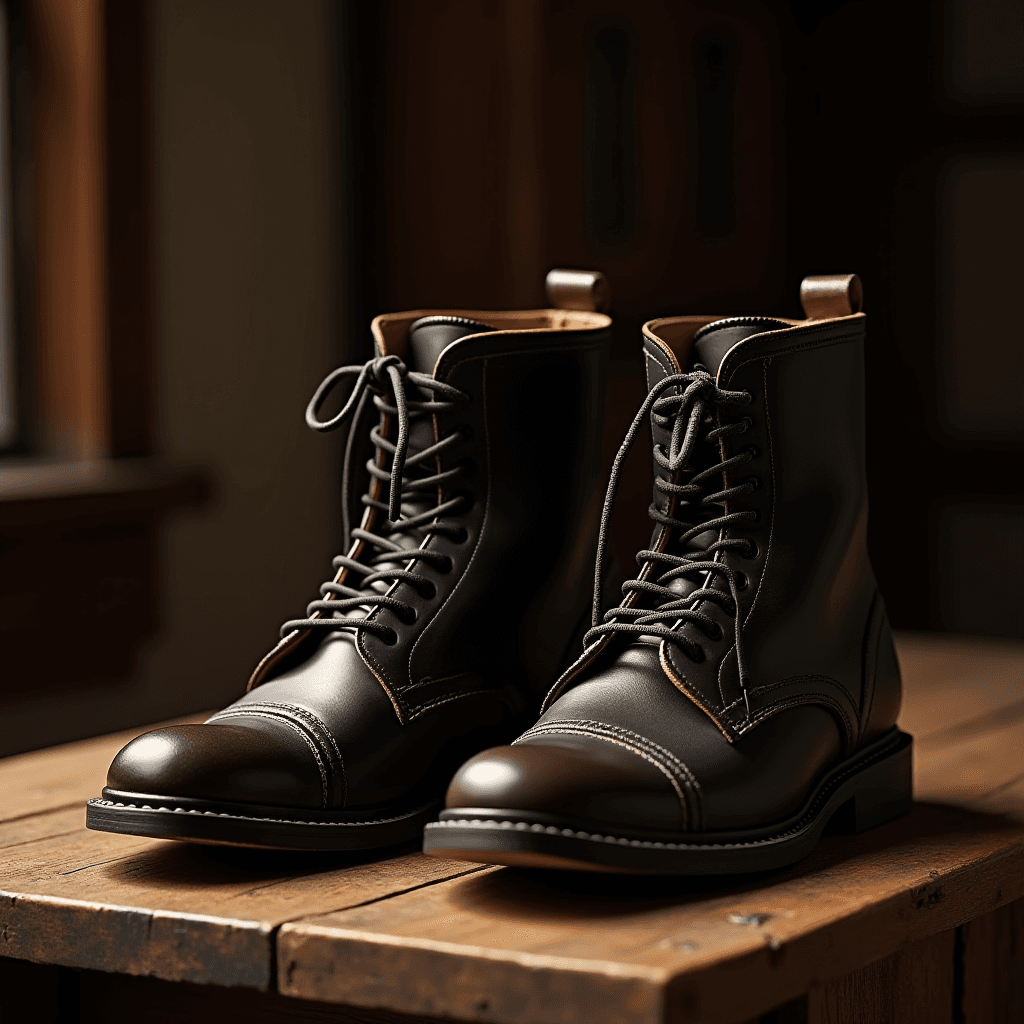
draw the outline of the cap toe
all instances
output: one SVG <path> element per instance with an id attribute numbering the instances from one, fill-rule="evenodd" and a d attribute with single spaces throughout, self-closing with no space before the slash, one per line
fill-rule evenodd
<path id="1" fill-rule="evenodd" d="M 108 772 L 107 787 L 118 792 L 312 809 L 326 807 L 326 786 L 316 760 L 301 738 L 273 721 L 262 721 L 253 724 L 227 723 L 175 726 L 149 732 L 129 742 L 115 757 Z"/>
<path id="2" fill-rule="evenodd" d="M 599 830 L 614 826 L 658 830 L 679 830 L 685 823 L 683 806 L 675 787 L 658 767 L 626 747 L 594 737 L 550 734 L 509 746 L 490 749 L 467 761 L 453 778 L 446 799 L 446 809 L 467 808 L 517 811 L 560 816 Z"/>

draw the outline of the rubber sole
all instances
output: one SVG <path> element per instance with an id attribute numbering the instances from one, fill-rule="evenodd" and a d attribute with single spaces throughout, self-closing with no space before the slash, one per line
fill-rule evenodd
<path id="1" fill-rule="evenodd" d="M 912 801 L 912 736 L 895 730 L 837 767 L 821 780 L 798 813 L 788 820 L 766 828 L 697 835 L 632 832 L 613 835 L 590 830 L 585 822 L 559 821 L 551 816 L 506 809 L 480 808 L 454 808 L 442 812 L 439 821 L 426 825 L 423 852 L 440 857 L 503 865 L 611 872 L 690 875 L 742 874 L 777 869 L 799 861 L 812 850 L 831 821 L 834 830 L 857 834 L 909 811 Z"/>
<path id="2" fill-rule="evenodd" d="M 202 800 L 153 796 L 104 789 L 103 796 L 87 802 L 86 826 L 95 830 L 199 843 L 287 850 L 330 851 L 360 851 L 397 845 L 419 837 L 426 823 L 435 817 L 441 801 L 435 801 L 388 816 L 360 816 L 339 812 L 319 814 L 287 808 L 225 806 Z"/>

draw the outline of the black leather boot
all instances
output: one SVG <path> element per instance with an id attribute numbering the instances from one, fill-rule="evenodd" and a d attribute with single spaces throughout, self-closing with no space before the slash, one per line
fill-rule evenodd
<path id="1" fill-rule="evenodd" d="M 204 842 L 300 849 L 367 849 L 412 839 L 437 812 L 453 771 L 469 756 L 497 742 L 507 742 L 534 720 L 549 681 L 569 663 L 589 621 L 588 564 L 595 550 L 601 495 L 601 433 L 611 319 L 595 311 L 605 285 L 600 275 L 552 271 L 548 293 L 563 309 L 496 313 L 437 310 L 384 315 L 374 320 L 375 357 L 364 365 L 338 368 L 320 385 L 306 416 L 317 431 L 351 423 L 344 475 L 346 516 L 361 515 L 357 529 L 345 529 L 347 554 L 334 559 L 336 574 L 302 618 L 284 624 L 281 641 L 258 665 L 245 696 L 203 724 L 160 729 L 133 740 L 114 758 L 102 797 L 89 802 L 87 824 L 95 829 Z M 317 418 L 328 392 L 343 380 L 355 380 L 342 412 L 325 421 Z"/>
<path id="2" fill-rule="evenodd" d="M 887 618 L 866 551 L 867 497 L 864 463 L 863 317 L 856 277 L 807 278 L 802 293 L 808 321 L 684 316 L 647 323 L 643 341 L 650 391 L 616 460 L 606 500 L 595 594 L 600 595 L 604 543 L 621 461 L 651 414 L 656 481 L 650 515 L 656 524 L 649 549 L 638 553 L 639 576 L 624 585 L 621 605 L 601 615 L 597 606 L 583 655 L 553 687 L 539 722 L 513 743 L 473 757 L 454 777 L 440 821 L 425 831 L 425 850 L 440 856 L 507 864 L 658 873 L 711 874 L 767 870 L 795 861 L 811 850 L 829 821 L 859 831 L 906 811 L 911 801 L 911 738 L 895 729 L 902 686 Z"/>

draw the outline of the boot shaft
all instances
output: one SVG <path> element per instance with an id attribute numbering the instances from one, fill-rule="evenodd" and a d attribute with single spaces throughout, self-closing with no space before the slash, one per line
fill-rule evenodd
<path id="1" fill-rule="evenodd" d="M 735 414 L 745 419 L 750 429 L 721 441 L 723 459 L 748 450 L 754 457 L 722 482 L 725 487 L 751 479 L 758 487 L 724 508 L 750 510 L 754 521 L 732 532 L 750 540 L 750 558 L 730 552 L 723 556 L 747 582 L 740 596 L 742 635 L 750 681 L 750 721 L 742 698 L 735 648 L 724 655 L 716 673 L 697 673 L 667 645 L 666 662 L 691 686 L 722 729 L 737 735 L 778 709 L 809 697 L 833 708 L 851 747 L 893 726 L 899 707 L 899 676 L 885 612 L 870 563 L 866 544 L 868 507 L 864 434 L 865 405 L 863 359 L 866 318 L 841 294 L 842 279 L 810 288 L 805 284 L 805 305 L 819 317 L 803 321 L 739 317 L 708 328 L 717 318 L 691 317 L 653 321 L 643 331 L 649 386 L 704 357 L 720 390 L 748 393 L 753 401 Z"/>
<path id="2" fill-rule="evenodd" d="M 570 658 L 589 599 L 588 565 L 592 562 L 601 495 L 601 440 L 611 320 L 585 308 L 502 312 L 445 309 L 382 315 L 372 325 L 377 366 L 407 364 L 460 396 L 444 409 L 412 423 L 405 484 L 418 472 L 443 478 L 434 492 L 402 493 L 402 517 L 436 505 L 458 529 L 421 538 L 415 546 L 437 553 L 439 559 L 413 567 L 427 586 L 398 581 L 380 591 L 415 610 L 411 618 L 390 607 L 374 607 L 365 618 L 388 628 L 386 636 L 361 629 L 355 639 L 361 657 L 387 692 L 401 721 L 408 721 L 456 696 L 483 689 L 512 695 L 525 708 L 533 705 Z M 354 417 L 346 446 L 343 493 L 347 558 L 367 561 L 366 533 L 399 536 L 388 520 L 389 487 L 398 437 L 397 399 L 366 394 Z M 317 635 L 296 629 L 262 662 L 249 688 L 260 685 L 303 660 Z M 441 343 L 412 351 L 409 329 L 424 322 L 441 327 Z M 415 451 L 448 440 L 427 469 Z M 406 386 L 406 399 L 431 401 L 424 387 Z M 341 585 L 357 585 L 346 568 L 334 580 Z M 458 326 L 445 346 L 444 322 Z"/>
<path id="3" fill-rule="evenodd" d="M 444 350 L 437 362 L 433 376 L 469 396 L 468 404 L 446 424 L 436 417 L 435 426 L 439 438 L 452 428 L 467 439 L 449 453 L 452 462 L 471 462 L 474 472 L 460 484 L 470 504 L 459 520 L 467 533 L 464 542 L 447 545 L 455 586 L 436 581 L 446 595 L 434 612 L 404 631 L 402 651 L 384 648 L 371 637 L 362 638 L 363 651 L 398 688 L 414 687 L 403 697 L 412 713 L 435 699 L 434 689 L 448 690 L 447 681 L 458 675 L 510 682 L 538 697 L 567 662 L 589 599 L 589 567 L 592 562 L 602 493 L 601 448 L 610 328 L 608 317 L 585 311 L 543 310 L 502 314 L 468 311 L 454 313 L 494 328 L 491 332 L 463 338 Z M 402 354 L 403 330 L 418 313 L 378 318 L 374 327 L 379 352 Z M 422 686 L 426 679 L 442 681 L 436 686 Z"/>

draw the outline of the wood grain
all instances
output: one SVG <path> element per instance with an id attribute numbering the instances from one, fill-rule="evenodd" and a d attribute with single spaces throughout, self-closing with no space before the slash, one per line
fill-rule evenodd
<path id="1" fill-rule="evenodd" d="M 916 951 L 941 946 L 959 925 L 966 937 L 963 1004 L 984 1020 L 992 949 L 1019 943 L 1016 919 L 1004 908 L 1024 891 L 1024 783 L 1018 762 L 1024 734 L 1017 655 L 1022 646 L 971 644 L 965 650 L 912 637 L 898 640 L 908 689 L 902 722 L 919 736 L 916 771 L 919 802 L 909 816 L 858 837 L 826 837 L 811 857 L 787 872 L 732 880 L 615 878 L 520 871 L 440 862 L 406 850 L 381 860 L 208 848 L 85 831 L 82 800 L 99 791 L 109 760 L 134 731 L 0 762 L 0 891 L 0 948 L 6 956 L 86 969 L 265 990 L 275 987 L 296 1000 L 348 1004 L 371 1019 L 385 1011 L 512 1024 L 556 1024 L 679 1021 L 736 1024 L 810 993 L 809 1012 L 829 1014 L 853 972 L 892 982 L 885 1003 L 902 1023 L 900 1006 L 930 1006 L 922 996 L 904 1004 L 901 991 L 946 991 L 945 956 L 919 962 Z"/>
<path id="2" fill-rule="evenodd" d="M 907 689 L 901 724 L 920 737 L 915 780 L 922 800 L 909 817 L 854 839 L 827 837 L 811 857 L 786 874 L 728 883 L 699 880 L 602 880 L 497 869 L 423 889 L 381 904 L 285 924 L 279 935 L 280 990 L 297 996 L 490 1021 L 743 1020 L 798 996 L 822 979 L 837 979 L 953 927 L 1019 896 L 1024 855 L 1024 779 L 1018 778 L 1024 733 L 1020 668 L 1024 645 L 900 636 L 897 643 Z M 901 968 L 906 983 L 912 958 Z"/>
<path id="3" fill-rule="evenodd" d="M 1024 765 L 1021 754 L 1024 749 L 1024 720 L 957 742 L 951 742 L 938 748 L 923 744 L 915 749 L 915 797 L 920 800 L 939 800 L 962 806 L 1021 816 L 1024 812 L 1021 794 L 1024 787 Z"/>
<path id="4" fill-rule="evenodd" d="M 954 1024 L 954 963 L 955 929 L 950 929 L 914 943 L 898 953 L 875 962 L 842 978 L 828 982 L 812 990 L 808 1002 L 807 1024 Z"/>
<path id="5" fill-rule="evenodd" d="M 1018 897 L 1024 888 L 1024 824 L 936 805 L 921 805 L 905 818 L 856 838 L 826 837 L 810 858 L 786 874 L 729 883 L 674 879 L 597 879 L 496 869 L 433 886 L 383 903 L 285 925 L 279 936 L 279 989 L 297 996 L 480 1020 L 569 1024 L 595 1018 L 605 1021 L 737 1021 L 802 994 L 818 979 L 837 977 Z"/>
<path id="6" fill-rule="evenodd" d="M 274 931 L 284 921 L 321 911 L 326 907 L 352 907 L 473 870 L 463 862 L 445 862 L 408 852 L 373 861 L 367 857 L 273 854 L 241 849 L 204 847 L 85 830 L 83 809 L 78 806 L 0 825 L 0 928 L 3 956 L 79 968 L 148 975 L 169 980 L 268 989 L 273 983 Z"/>
<path id="7" fill-rule="evenodd" d="M 9 1024 L 179 1024 L 186 1020 L 191 1024 L 381 1024 L 442 1024 L 425 1018 L 357 1008 L 346 1009 L 253 990 L 163 981 L 153 978 L 68 969 L 0 958 L 0 1021 Z"/>
<path id="8" fill-rule="evenodd" d="M 164 723 L 144 726 L 122 732 L 6 758 L 0 761 L 0 822 L 73 805 L 84 805 L 85 800 L 99 795 L 105 783 L 106 773 L 112 759 L 125 744 L 141 733 L 166 725 L 200 721 L 210 716 L 209 712 Z"/>
<path id="9" fill-rule="evenodd" d="M 898 633 L 895 638 L 904 684 L 904 697 L 899 726 L 915 736 L 918 751 L 924 747 L 957 741 L 976 733 L 978 726 L 1006 722 L 1006 709 L 1016 706 L 1009 716 L 1018 721 L 1024 714 L 1024 645 L 1020 642 L 945 636 L 933 634 Z"/>
<path id="10" fill-rule="evenodd" d="M 1024 1022 L 1024 901 L 1019 900 L 966 923 L 961 930 L 963 951 L 963 989 L 960 1011 L 963 1024 L 990 1024 L 994 1022 Z"/>

